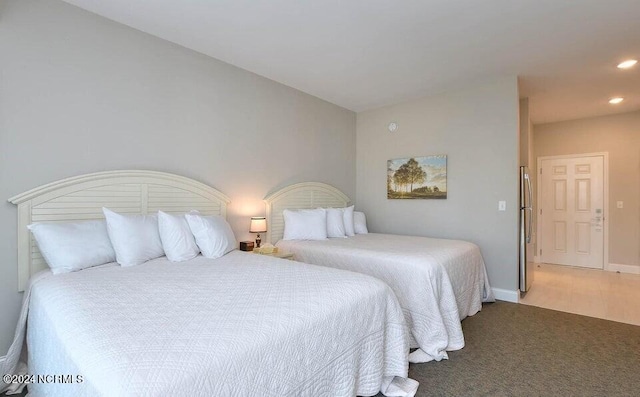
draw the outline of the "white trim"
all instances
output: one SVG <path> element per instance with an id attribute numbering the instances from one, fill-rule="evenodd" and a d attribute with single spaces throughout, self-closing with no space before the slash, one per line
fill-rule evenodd
<path id="1" fill-rule="evenodd" d="M 534 263 L 539 264 L 537 263 L 542 263 L 539 256 L 537 255 L 535 255 L 534 258 Z"/>
<path id="2" fill-rule="evenodd" d="M 505 301 L 514 303 L 518 303 L 520 294 L 518 290 L 510 290 L 492 287 L 492 290 L 497 301 L 498 300 Z"/>
<path id="3" fill-rule="evenodd" d="M 623 264 L 609 263 L 606 268 L 607 271 L 625 273 L 636 274 L 640 274 L 640 266 L 630 265 Z"/>
<path id="4" fill-rule="evenodd" d="M 541 236 L 541 225 L 539 213 L 541 198 L 541 191 L 540 187 L 541 183 L 540 173 L 542 160 L 566 159 L 588 157 L 603 157 L 603 201 L 604 220 L 603 231 L 603 265 L 602 269 L 606 269 L 609 258 L 609 205 L 609 152 L 595 152 L 593 153 L 585 153 L 549 156 L 543 156 L 537 157 L 536 180 L 536 195 L 537 199 L 536 203 L 538 207 L 536 215 L 536 236 Z M 536 255 L 539 255 L 541 247 L 540 246 L 542 239 L 536 238 Z M 536 263 L 542 263 L 543 258 L 539 257 Z"/>
<path id="5" fill-rule="evenodd" d="M 33 222 L 53 222 L 103 219 L 102 207 L 108 207 L 130 214 L 145 214 L 162 210 L 167 212 L 182 213 L 195 209 L 206 215 L 219 215 L 226 218 L 226 207 L 230 201 L 228 197 L 217 190 L 200 182 L 182 176 L 161 172 L 141 170 L 118 170 L 83 175 L 64 179 L 41 186 L 10 198 L 9 201 L 17 206 L 18 291 L 24 291 L 31 276 L 37 272 L 47 267 L 27 226 Z"/>

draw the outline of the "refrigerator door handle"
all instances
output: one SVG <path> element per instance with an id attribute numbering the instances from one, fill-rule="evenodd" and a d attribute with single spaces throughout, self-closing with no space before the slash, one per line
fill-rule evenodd
<path id="1" fill-rule="evenodd" d="M 532 231 L 532 226 L 533 210 L 530 206 L 525 209 L 529 211 L 529 218 L 528 233 L 526 237 L 526 243 L 531 243 Z"/>
<path id="2" fill-rule="evenodd" d="M 528 194 L 529 202 L 528 200 L 527 206 L 526 206 L 529 211 L 529 218 L 528 233 L 526 237 L 526 243 L 531 243 L 532 231 L 533 209 L 533 203 L 531 183 L 530 177 L 528 173 L 525 173 L 525 178 L 527 182 Z"/>
<path id="3" fill-rule="evenodd" d="M 526 182 L 527 180 L 528 196 L 529 200 L 526 206 L 526 207 L 531 208 L 533 207 L 533 201 L 532 194 L 531 181 L 528 173 L 525 173 L 524 178 L 525 176 Z"/>

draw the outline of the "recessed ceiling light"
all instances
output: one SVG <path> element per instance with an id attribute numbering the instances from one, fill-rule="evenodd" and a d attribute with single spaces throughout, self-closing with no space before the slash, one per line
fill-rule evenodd
<path id="1" fill-rule="evenodd" d="M 621 103 L 624 99 L 625 98 L 619 97 L 613 97 L 615 98 L 611 98 L 609 101 L 610 104 L 617 104 Z"/>
<path id="2" fill-rule="evenodd" d="M 634 59 L 630 59 L 620 63 L 620 64 L 617 65 L 618 68 L 623 69 L 627 69 L 633 67 L 638 61 Z"/>

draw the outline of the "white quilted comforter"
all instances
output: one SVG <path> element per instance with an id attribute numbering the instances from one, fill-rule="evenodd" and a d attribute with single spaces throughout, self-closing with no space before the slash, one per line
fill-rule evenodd
<path id="1" fill-rule="evenodd" d="M 401 308 L 389 287 L 372 277 L 236 251 L 216 260 L 199 257 L 187 262 L 172 263 L 162 258 L 129 268 L 110 265 L 67 274 L 42 276 L 31 284 L 30 296 L 27 332 L 29 373 L 82 375 L 85 382 L 77 384 L 33 384 L 28 387 L 32 396 L 172 396 L 334 396 L 373 395 L 381 390 L 389 395 L 413 395 L 418 383 L 407 378 L 409 339 Z M 20 349 L 11 349 L 4 370 L 15 371 Z M 15 346 L 22 346 L 23 324 L 19 324 Z"/>
<path id="2" fill-rule="evenodd" d="M 466 241 L 371 233 L 347 238 L 336 238 L 319 241 L 279 241 L 277 246 L 294 254 L 296 260 L 313 264 L 349 270 L 374 276 L 386 282 L 394 291 L 402 307 L 413 337 L 412 347 L 420 347 L 410 355 L 410 362 L 423 362 L 448 358 L 446 351 L 464 348 L 464 339 L 460 320 L 481 310 L 482 301 L 494 301 L 493 293 L 490 287 L 483 259 L 477 246 Z"/>

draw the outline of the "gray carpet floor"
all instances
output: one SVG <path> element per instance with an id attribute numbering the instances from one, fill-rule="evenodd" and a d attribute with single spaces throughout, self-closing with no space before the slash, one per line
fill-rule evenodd
<path id="1" fill-rule="evenodd" d="M 466 346 L 462 350 L 449 353 L 449 360 L 419 364 L 411 364 L 409 376 L 420 382 L 419 396 L 640 396 L 640 327 L 528 306 L 501 302 L 491 304 L 485 304 L 481 312 L 464 320 L 463 324 Z"/>
<path id="2" fill-rule="evenodd" d="M 420 364 L 411 364 L 409 376 L 420 382 L 418 396 L 640 396 L 640 327 L 534 307 L 503 302 L 485 304 L 481 312 L 462 321 L 466 345 L 462 350 L 449 353 L 449 360 Z"/>

